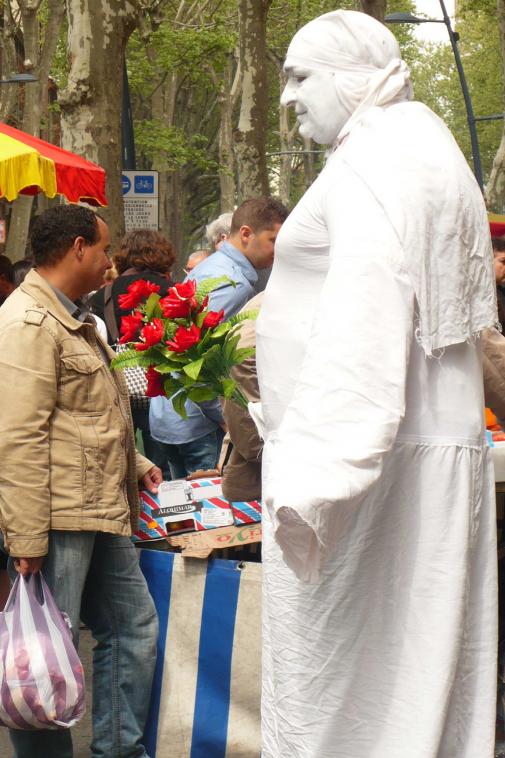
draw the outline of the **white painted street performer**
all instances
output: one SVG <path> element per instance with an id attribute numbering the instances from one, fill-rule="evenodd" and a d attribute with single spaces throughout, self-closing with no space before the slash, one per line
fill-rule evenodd
<path id="1" fill-rule="evenodd" d="M 393 36 L 383 25 L 362 13 L 335 11 L 314 20 L 295 34 L 284 65 L 289 78 L 281 102 L 295 107 L 301 135 L 332 147 L 324 169 L 287 219 L 277 239 L 275 262 L 257 325 L 258 367 L 262 404 L 251 408 L 264 435 L 264 625 L 263 758 L 491 758 L 493 753 L 496 658 L 496 564 L 493 466 L 484 439 L 480 331 L 496 322 L 491 248 L 485 208 L 477 183 L 450 133 L 437 116 L 413 99 L 409 73 Z"/>

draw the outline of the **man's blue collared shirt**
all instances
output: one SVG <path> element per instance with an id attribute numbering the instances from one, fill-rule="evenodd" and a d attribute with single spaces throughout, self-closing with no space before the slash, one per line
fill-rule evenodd
<path id="1" fill-rule="evenodd" d="M 237 285 L 225 284 L 209 294 L 209 309 L 213 311 L 224 310 L 224 319 L 229 318 L 237 313 L 255 294 L 254 286 L 258 277 L 256 271 L 250 262 L 237 248 L 225 241 L 218 250 L 195 267 L 186 278 L 200 282 L 205 279 L 227 276 Z M 155 439 L 168 444 L 183 444 L 199 438 L 215 430 L 222 420 L 219 400 L 198 405 L 189 401 L 185 404 L 189 419 L 183 420 L 174 410 L 171 401 L 161 396 L 150 399 L 150 432 Z"/>
<path id="2" fill-rule="evenodd" d="M 224 275 L 236 283 L 235 287 L 230 284 L 226 284 L 213 291 L 209 297 L 209 308 L 214 311 L 224 310 L 224 318 L 227 319 L 235 314 L 256 294 L 254 287 L 258 278 L 257 272 L 251 263 L 240 251 L 227 241 L 224 241 L 219 249 L 201 262 L 191 271 L 187 278 L 200 282 L 208 278 L 216 278 Z"/>

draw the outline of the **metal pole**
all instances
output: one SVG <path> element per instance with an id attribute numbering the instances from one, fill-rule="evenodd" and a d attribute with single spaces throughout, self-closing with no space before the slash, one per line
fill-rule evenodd
<path id="1" fill-rule="evenodd" d="M 128 78 L 126 65 L 126 61 L 123 61 L 123 76 L 122 99 L 122 115 L 121 119 L 122 139 L 122 168 L 129 170 L 136 170 L 135 146 L 133 124 Z"/>
<path id="2" fill-rule="evenodd" d="M 452 28 L 450 18 L 448 14 L 443 0 L 439 0 L 445 24 L 447 28 L 457 68 L 466 108 L 467 118 L 470 134 L 475 177 L 482 191 L 483 189 L 483 177 L 480 153 L 476 128 L 476 120 L 474 114 L 470 95 L 465 77 L 462 63 L 457 44 L 458 38 Z"/>

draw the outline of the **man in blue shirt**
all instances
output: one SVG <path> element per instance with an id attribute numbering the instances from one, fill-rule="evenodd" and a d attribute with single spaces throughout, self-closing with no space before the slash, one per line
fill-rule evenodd
<path id="1" fill-rule="evenodd" d="M 226 283 L 209 294 L 209 308 L 214 311 L 224 310 L 224 319 L 234 316 L 254 295 L 258 276 L 256 271 L 270 267 L 273 262 L 275 241 L 281 226 L 288 214 L 287 209 L 278 201 L 267 196 L 246 200 L 233 214 L 229 238 L 222 243 L 219 249 L 195 267 L 186 278 L 200 282 L 205 279 L 226 276 L 236 285 Z M 151 399 L 150 410 L 150 427 L 152 437 L 163 444 L 172 478 L 181 478 L 199 469 L 214 469 L 218 458 L 224 421 L 219 400 L 198 404 L 188 401 L 186 405 L 188 419 L 184 420 L 174 411 L 171 401 L 161 397 Z"/>

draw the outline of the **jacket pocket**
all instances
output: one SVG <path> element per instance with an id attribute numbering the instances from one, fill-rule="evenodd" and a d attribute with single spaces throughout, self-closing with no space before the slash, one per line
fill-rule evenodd
<path id="1" fill-rule="evenodd" d="M 109 398 L 104 374 L 106 369 L 102 361 L 96 356 L 87 353 L 61 355 L 60 376 L 58 390 L 58 406 L 68 412 L 75 415 L 101 415 L 106 411 Z"/>
<path id="2" fill-rule="evenodd" d="M 83 504 L 84 508 L 97 510 L 97 502 L 103 497 L 103 467 L 100 458 L 99 450 L 95 448 L 83 448 Z"/>

